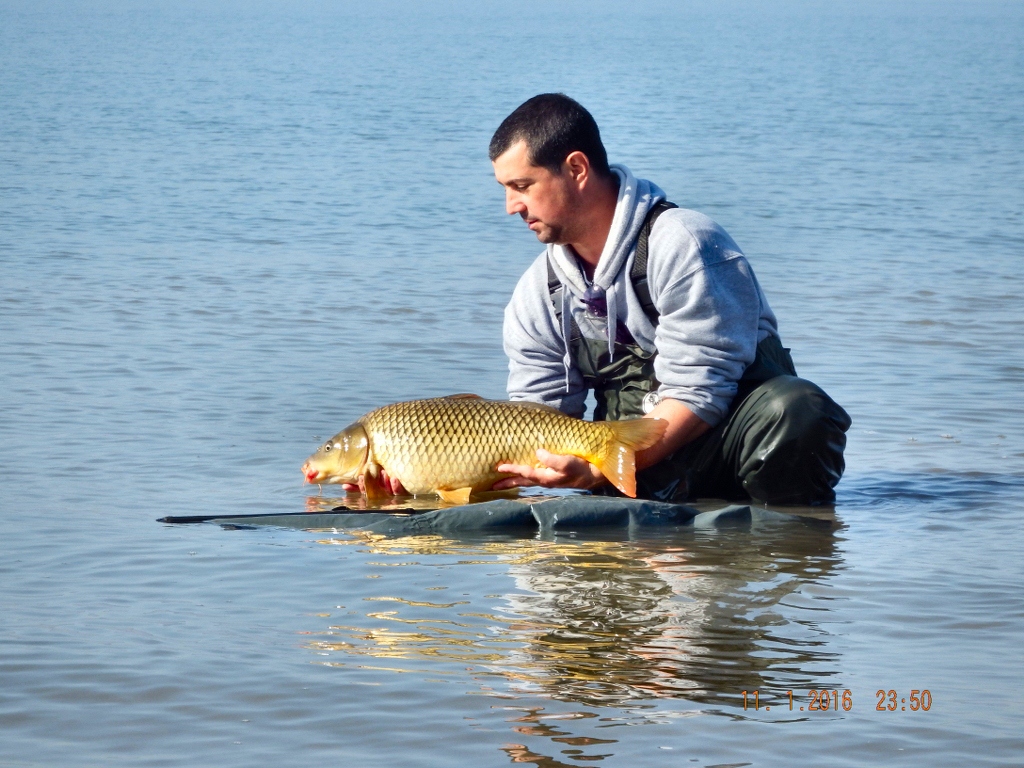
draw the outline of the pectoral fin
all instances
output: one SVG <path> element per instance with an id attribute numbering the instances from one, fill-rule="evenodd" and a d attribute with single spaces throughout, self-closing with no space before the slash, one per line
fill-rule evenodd
<path id="1" fill-rule="evenodd" d="M 366 497 L 370 500 L 380 500 L 388 498 L 390 494 L 384 487 L 381 478 L 381 467 L 375 463 L 367 463 L 363 476 L 363 486 Z"/>
<path id="2" fill-rule="evenodd" d="M 463 488 L 451 490 L 447 489 L 438 489 L 435 491 L 442 500 L 448 503 L 462 505 L 468 504 L 472 491 L 472 487 L 465 487 Z"/>

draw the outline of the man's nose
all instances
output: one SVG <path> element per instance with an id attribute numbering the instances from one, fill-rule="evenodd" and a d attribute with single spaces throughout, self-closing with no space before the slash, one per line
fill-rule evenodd
<path id="1" fill-rule="evenodd" d="M 506 195 L 506 211 L 508 215 L 517 214 L 521 214 L 526 212 L 527 208 L 518 193 L 512 190 L 507 190 Z"/>

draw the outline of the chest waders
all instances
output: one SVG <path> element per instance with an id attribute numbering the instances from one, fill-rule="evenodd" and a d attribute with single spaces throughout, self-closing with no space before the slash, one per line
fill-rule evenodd
<path id="1" fill-rule="evenodd" d="M 721 423 L 656 464 L 637 473 L 638 497 L 677 501 L 701 497 L 732 499 L 751 498 L 762 503 L 812 504 L 835 501 L 834 489 L 844 470 L 845 433 L 852 421 L 843 409 L 814 384 L 798 377 L 789 353 L 772 334 L 758 344 L 754 361 L 745 369 L 729 411 Z M 616 420 L 642 417 L 656 402 L 659 385 L 654 372 L 655 352 L 647 352 L 636 344 L 615 343 L 613 361 L 605 341 L 584 337 L 575 320 L 571 319 L 570 356 L 597 400 L 593 420 Z M 661 213 L 676 206 L 662 201 L 650 211 L 639 235 L 630 279 L 636 295 L 649 319 L 656 326 L 659 318 L 647 284 L 647 248 L 651 227 Z M 561 327 L 561 285 L 548 263 L 548 288 Z M 596 493 L 618 495 L 610 486 L 597 489 Z"/>

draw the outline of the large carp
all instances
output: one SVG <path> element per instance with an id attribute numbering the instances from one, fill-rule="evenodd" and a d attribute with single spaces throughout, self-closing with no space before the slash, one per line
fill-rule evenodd
<path id="1" fill-rule="evenodd" d="M 554 408 L 534 403 L 484 400 L 474 395 L 457 395 L 449 397 L 411 401 L 388 405 L 368 413 L 327 441 L 304 464 L 302 470 L 308 483 L 356 483 L 362 477 L 368 496 L 384 495 L 380 483 L 381 468 L 412 494 L 434 492 L 448 502 L 467 503 L 471 494 L 489 490 L 495 482 L 510 475 L 495 471 L 499 464 L 537 465 L 536 449 L 577 456 L 593 463 L 622 493 L 635 498 L 635 452 L 653 445 L 663 434 L 667 423 L 656 419 L 640 419 L 610 422 L 590 422 L 567 416 Z"/>

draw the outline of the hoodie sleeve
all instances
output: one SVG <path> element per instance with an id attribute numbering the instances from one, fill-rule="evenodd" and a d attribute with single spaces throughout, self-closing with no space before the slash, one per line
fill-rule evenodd
<path id="1" fill-rule="evenodd" d="M 503 332 L 504 350 L 509 359 L 509 373 L 507 387 L 510 400 L 526 400 L 550 405 L 572 416 L 582 416 L 585 410 L 586 389 L 580 372 L 574 365 L 564 366 L 566 350 L 548 292 L 547 283 L 546 254 L 542 254 L 520 279 L 505 310 Z"/>
<path id="2" fill-rule="evenodd" d="M 652 233 L 649 265 L 653 300 L 660 313 L 660 321 L 655 333 L 655 345 L 658 351 L 655 368 L 662 396 L 679 400 L 710 425 L 715 426 L 725 417 L 745 368 L 755 359 L 762 313 L 761 294 L 746 258 L 728 235 L 707 217 L 689 211 L 665 214 Z"/>

